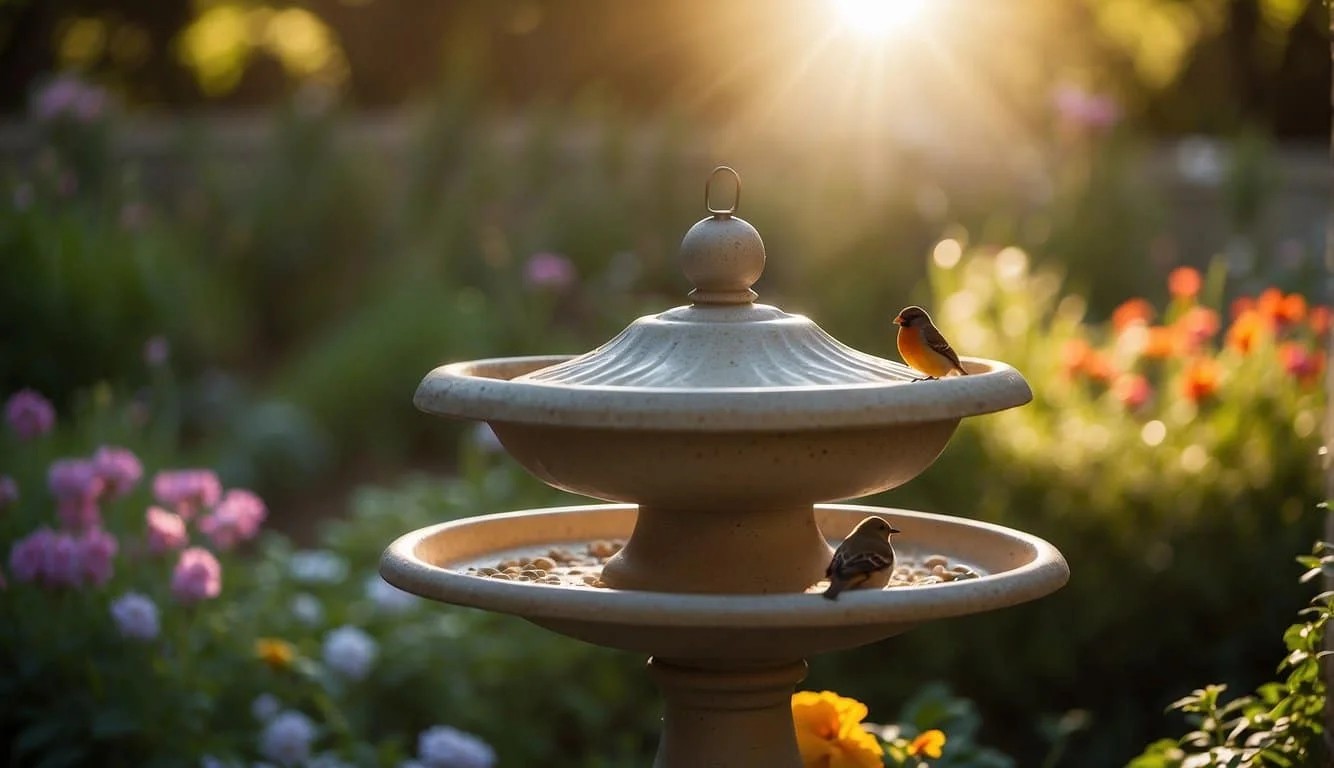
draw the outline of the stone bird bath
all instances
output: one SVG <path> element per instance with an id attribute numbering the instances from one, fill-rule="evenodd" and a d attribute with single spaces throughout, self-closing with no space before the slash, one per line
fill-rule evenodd
<path id="1" fill-rule="evenodd" d="M 649 668 L 665 699 L 664 724 L 654 768 L 801 768 L 788 701 L 810 655 L 868 644 L 933 620 L 1002 608 L 1044 596 L 1065 584 L 1069 568 L 1048 542 L 1014 530 L 950 516 L 830 502 L 892 489 L 916 477 L 938 457 L 962 418 L 1022 405 L 1033 397 L 1020 373 L 998 361 L 963 357 L 969 375 L 926 381 L 899 363 L 864 354 L 839 343 L 809 319 L 753 302 L 765 259 L 761 236 L 730 208 L 712 209 L 706 184 L 707 217 L 690 228 L 681 245 L 681 267 L 693 285 L 692 304 L 638 319 L 611 341 L 582 356 L 487 359 L 443 365 L 427 374 L 414 401 L 427 413 L 488 422 L 509 454 L 548 485 L 614 503 L 489 514 L 432 526 L 403 535 L 383 554 L 381 574 L 399 588 L 433 600 L 509 613 L 586 642 L 650 655 Z M 904 533 L 894 539 L 901 561 L 942 554 L 969 576 L 849 592 L 832 602 L 813 593 L 837 543 L 867 514 L 882 514 Z M 483 568 L 612 540 L 626 542 L 615 554 L 555 572 L 488 574 Z"/>

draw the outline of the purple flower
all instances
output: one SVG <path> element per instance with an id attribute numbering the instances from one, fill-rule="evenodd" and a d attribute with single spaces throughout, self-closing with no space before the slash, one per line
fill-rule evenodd
<path id="1" fill-rule="evenodd" d="M 139 640 L 150 641 L 157 637 L 160 630 L 158 609 L 154 602 L 145 595 L 133 591 L 123 595 L 111 604 L 111 614 L 122 637 Z"/>
<path id="2" fill-rule="evenodd" d="M 220 549 L 227 550 L 239 543 L 254 538 L 267 514 L 266 507 L 260 498 L 252 492 L 242 489 L 234 489 L 228 491 L 210 514 L 201 519 L 198 527 Z"/>
<path id="3" fill-rule="evenodd" d="M 266 725 L 261 734 L 259 748 L 264 757 L 284 766 L 290 766 L 302 764 L 309 758 L 311 745 L 316 735 L 316 729 L 311 720 L 302 713 L 289 710 L 279 714 Z"/>
<path id="4" fill-rule="evenodd" d="M 48 484 L 57 501 L 57 511 L 66 528 L 77 531 L 100 525 L 101 519 L 97 502 L 105 487 L 105 483 L 94 461 L 86 459 L 61 459 L 52 463 L 48 471 Z"/>
<path id="5" fill-rule="evenodd" d="M 141 463 L 130 450 L 113 446 L 102 446 L 94 454 L 92 459 L 96 473 L 104 482 L 106 491 L 116 497 L 125 496 L 142 478 L 143 470 Z"/>
<path id="6" fill-rule="evenodd" d="M 94 528 L 84 532 L 77 540 L 78 550 L 82 574 L 91 585 L 102 586 L 111 578 L 114 569 L 113 559 L 118 550 L 118 543 L 113 535 L 99 528 Z"/>
<path id="7" fill-rule="evenodd" d="M 153 479 L 153 493 L 161 503 L 173 509 L 186 520 L 191 519 L 198 510 L 216 505 L 221 495 L 221 485 L 215 473 L 206 469 L 189 469 L 159 472 Z"/>
<path id="8" fill-rule="evenodd" d="M 576 279 L 574 266 L 566 256 L 550 252 L 539 252 L 531 256 L 527 261 L 524 272 L 525 281 L 532 289 L 561 290 L 570 286 Z"/>
<path id="9" fill-rule="evenodd" d="M 33 115 L 39 122 L 51 122 L 67 118 L 82 123 L 90 123 L 100 118 L 106 111 L 108 99 L 105 89 L 85 83 L 75 76 L 65 74 L 57 77 L 50 81 L 35 95 L 32 106 Z"/>
<path id="10" fill-rule="evenodd" d="M 373 638 L 358 627 L 346 625 L 332 631 L 325 637 L 322 648 L 322 654 L 325 664 L 340 675 L 351 680 L 361 680 L 366 677 L 378 654 L 378 646 Z"/>
<path id="11" fill-rule="evenodd" d="M 1059 117 L 1064 121 L 1076 127 L 1098 131 L 1106 130 L 1116 125 L 1121 116 L 1121 108 L 1111 96 L 1093 93 L 1077 86 L 1066 84 L 1056 88 L 1052 96 L 1053 105 Z"/>
<path id="12" fill-rule="evenodd" d="M 79 587 L 82 581 L 81 547 L 73 535 L 65 532 L 59 532 L 50 539 L 45 552 L 45 560 L 43 568 L 45 584 L 54 587 Z"/>
<path id="13" fill-rule="evenodd" d="M 47 554 L 56 536 L 55 532 L 48 527 L 42 527 L 14 543 L 10 552 L 9 562 L 11 573 L 17 582 L 30 582 L 44 580 L 46 570 Z"/>
<path id="14" fill-rule="evenodd" d="M 0 476 L 0 509 L 6 508 L 16 503 L 20 497 L 18 485 L 14 479 L 9 475 Z"/>
<path id="15" fill-rule="evenodd" d="M 199 547 L 191 547 L 182 552 L 173 572 L 171 583 L 171 590 L 175 598 L 182 603 L 191 604 L 206 599 L 216 598 L 221 592 L 221 565 L 213 554 L 206 549 Z"/>
<path id="16" fill-rule="evenodd" d="M 10 396 L 5 407 L 5 416 L 11 430 L 22 440 L 26 441 L 46 433 L 52 429 L 55 419 L 55 411 L 50 402 L 39 393 L 31 389 L 23 389 Z"/>
<path id="17" fill-rule="evenodd" d="M 149 551 L 156 554 L 183 548 L 188 542 L 188 536 L 185 522 L 179 515 L 159 507 L 150 507 L 146 513 L 147 535 Z"/>
<path id="18" fill-rule="evenodd" d="M 143 355 L 145 363 L 151 367 L 160 367 L 166 364 L 170 355 L 170 344 L 165 337 L 159 335 L 151 338 L 144 344 Z"/>
<path id="19" fill-rule="evenodd" d="M 420 733 L 418 740 L 418 757 L 421 762 L 432 768 L 492 768 L 496 762 L 495 752 L 487 743 L 475 736 L 450 726 L 438 725 Z"/>

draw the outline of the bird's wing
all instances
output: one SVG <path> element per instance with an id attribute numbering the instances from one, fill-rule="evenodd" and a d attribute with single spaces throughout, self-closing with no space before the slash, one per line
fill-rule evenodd
<path id="1" fill-rule="evenodd" d="M 844 579 L 861 574 L 868 574 L 893 566 L 893 557 L 880 552 L 866 551 L 858 552 L 849 556 L 840 550 L 835 556 L 828 569 L 828 576 L 837 576 Z"/>
<path id="2" fill-rule="evenodd" d="M 939 331 L 933 326 L 929 326 L 923 329 L 923 337 L 929 347 L 949 360 L 953 366 L 961 372 L 965 372 L 957 354 Z"/>

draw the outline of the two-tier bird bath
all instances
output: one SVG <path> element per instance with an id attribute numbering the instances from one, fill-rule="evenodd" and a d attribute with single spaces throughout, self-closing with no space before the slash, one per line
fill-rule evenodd
<path id="1" fill-rule="evenodd" d="M 1002 608 L 1046 595 L 1064 585 L 1069 571 L 1059 551 L 1039 538 L 995 525 L 915 511 L 829 503 L 895 488 L 918 475 L 938 457 L 962 418 L 1023 405 L 1032 395 L 1020 373 L 1001 362 L 964 356 L 967 375 L 927 381 L 903 365 L 848 348 L 806 318 L 758 303 L 751 287 L 763 270 L 766 255 L 758 232 L 729 208 L 712 209 L 706 184 L 707 217 L 688 230 L 680 249 L 681 267 L 693 285 L 692 304 L 638 319 L 611 341 L 582 356 L 485 359 L 444 365 L 426 375 L 414 403 L 428 414 L 487 421 L 511 456 L 548 485 L 614 503 L 490 514 L 428 527 L 400 537 L 385 552 L 380 571 L 389 583 L 432 600 L 508 613 L 585 642 L 651 655 L 648 667 L 665 700 L 664 724 L 654 768 L 800 768 L 789 699 L 810 655 L 864 645 L 934 620 Z M 882 589 L 846 592 L 835 602 L 815 594 L 836 543 L 867 514 L 881 514 L 904 532 L 894 540 L 905 565 L 941 554 L 949 570 Z M 613 554 L 607 542 L 625 541 Z"/>

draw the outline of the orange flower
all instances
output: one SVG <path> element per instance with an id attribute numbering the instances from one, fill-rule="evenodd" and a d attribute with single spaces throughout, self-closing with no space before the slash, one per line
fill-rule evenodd
<path id="1" fill-rule="evenodd" d="M 1116 369 L 1108 355 L 1099 351 L 1090 351 L 1085 360 L 1083 370 L 1090 380 L 1099 383 L 1108 383 L 1116 376 Z"/>
<path id="2" fill-rule="evenodd" d="M 1202 279 L 1199 271 L 1191 267 L 1179 267 L 1171 272 L 1168 277 L 1169 291 L 1173 297 L 1183 299 L 1194 299 L 1200 292 L 1202 285 Z"/>
<path id="3" fill-rule="evenodd" d="M 1257 303 L 1257 309 L 1275 325 L 1289 325 L 1299 323 L 1306 318 L 1307 306 L 1305 298 L 1300 294 L 1284 294 L 1278 288 L 1269 287 L 1260 296 Z"/>
<path id="4" fill-rule="evenodd" d="M 1236 318 L 1228 331 L 1226 341 L 1227 345 L 1246 355 L 1251 351 L 1262 336 L 1272 333 L 1272 325 L 1265 315 L 1258 309 L 1245 312 Z"/>
<path id="5" fill-rule="evenodd" d="M 254 652 L 258 658 L 272 668 L 277 669 L 285 669 L 290 667 L 296 656 L 295 648 L 291 643 L 277 638 L 258 638 L 254 644 Z"/>
<path id="6" fill-rule="evenodd" d="M 1147 403 L 1152 395 L 1152 389 L 1148 381 L 1144 376 L 1134 373 L 1126 373 L 1118 377 L 1113 384 L 1112 393 L 1128 410 L 1137 410 Z"/>
<path id="7" fill-rule="evenodd" d="M 830 691 L 815 692 L 801 691 L 792 695 L 791 704 L 798 745 L 804 768 L 881 768 L 883 764 L 883 750 L 878 739 L 862 727 L 861 722 L 868 713 L 865 705 L 853 699 L 842 697 Z"/>
<path id="8" fill-rule="evenodd" d="M 1074 338 L 1065 342 L 1061 351 L 1061 367 L 1066 376 L 1072 378 L 1082 372 L 1088 357 L 1092 352 L 1091 346 L 1083 338 Z"/>
<path id="9" fill-rule="evenodd" d="M 1254 298 L 1246 296 L 1242 296 L 1233 300 L 1230 306 L 1230 316 L 1234 321 L 1244 314 L 1248 313 L 1256 309 L 1256 302 Z"/>
<path id="10" fill-rule="evenodd" d="M 909 744 L 907 752 L 911 756 L 924 755 L 933 759 L 941 757 L 943 748 L 946 742 L 946 737 L 942 731 L 933 728 L 920 734 Z"/>
<path id="11" fill-rule="evenodd" d="M 1178 344 L 1177 335 L 1172 327 L 1158 326 L 1148 328 L 1147 340 L 1141 352 L 1144 357 L 1152 359 L 1164 359 L 1172 357 L 1177 350 Z"/>
<path id="12" fill-rule="evenodd" d="M 1330 330 L 1331 324 L 1331 311 L 1329 307 L 1322 305 L 1318 305 L 1311 308 L 1308 317 L 1308 321 L 1313 332 L 1318 336 L 1323 336 Z"/>
<path id="13" fill-rule="evenodd" d="M 1196 352 L 1220 330 L 1220 322 L 1218 313 L 1211 309 L 1201 306 L 1193 306 L 1182 315 L 1173 326 L 1178 334 L 1179 340 L 1187 352 Z"/>
<path id="14" fill-rule="evenodd" d="M 1302 344 L 1295 342 L 1285 342 L 1279 346 L 1277 351 L 1280 359 L 1286 371 L 1303 383 L 1310 383 L 1318 379 L 1324 369 L 1325 359 L 1323 352 L 1309 350 Z"/>
<path id="15" fill-rule="evenodd" d="M 1124 302 L 1113 311 L 1112 318 L 1113 327 L 1118 333 L 1134 323 L 1146 324 L 1152 320 L 1155 315 L 1155 310 L 1149 302 L 1141 298 L 1133 298 Z"/>
<path id="16" fill-rule="evenodd" d="M 1188 364 L 1183 375 L 1183 394 L 1191 400 L 1198 403 L 1214 395 L 1218 391 L 1221 374 L 1220 366 L 1212 359 L 1205 357 L 1192 359 Z"/>

